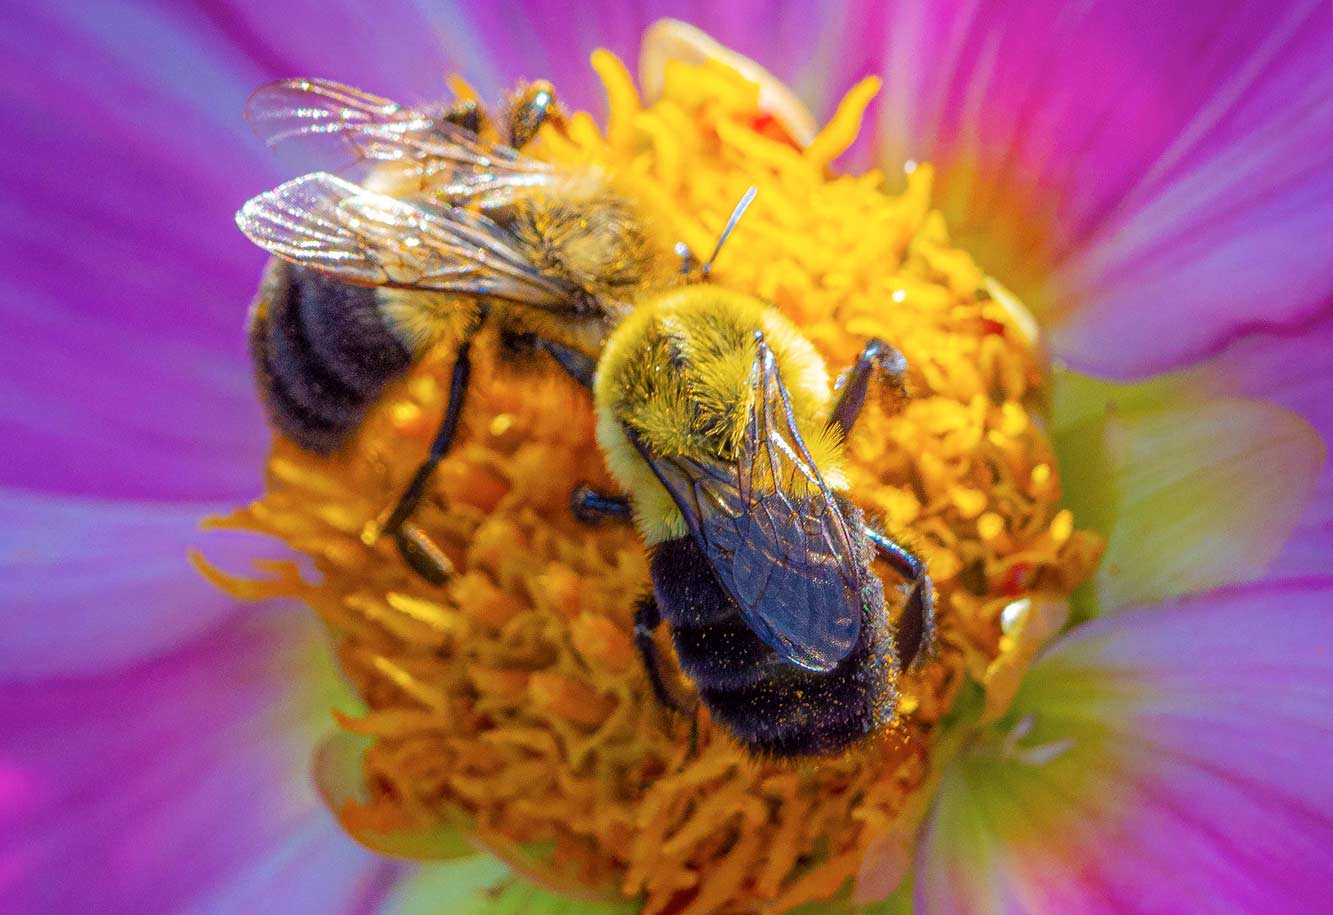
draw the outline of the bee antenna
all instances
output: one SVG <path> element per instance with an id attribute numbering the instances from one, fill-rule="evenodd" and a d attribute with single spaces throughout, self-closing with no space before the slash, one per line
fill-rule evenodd
<path id="1" fill-rule="evenodd" d="M 707 277 L 714 262 L 718 256 L 726 240 L 756 195 L 758 186 L 751 185 L 734 208 L 728 221 L 722 232 L 710 257 L 702 266 L 701 271 L 703 277 Z"/>

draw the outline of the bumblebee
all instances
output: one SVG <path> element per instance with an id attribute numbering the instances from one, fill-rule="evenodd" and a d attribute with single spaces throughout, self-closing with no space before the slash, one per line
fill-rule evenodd
<path id="1" fill-rule="evenodd" d="M 274 256 L 250 320 L 250 340 L 259 384 L 276 428 L 311 451 L 336 451 L 389 379 L 405 370 L 442 324 L 466 314 L 444 420 L 428 455 L 396 505 L 370 533 L 394 536 L 407 563 L 432 582 L 446 577 L 445 560 L 409 518 L 453 440 L 467 390 L 471 335 L 491 319 L 532 350 L 543 352 L 593 394 L 599 445 L 623 496 L 579 488 L 570 499 L 575 517 L 589 523 L 635 520 L 650 550 L 652 591 L 635 609 L 635 640 L 657 699 L 685 712 L 654 636 L 665 621 L 681 668 L 714 718 L 755 754 L 789 757 L 834 753 L 887 724 L 897 707 L 896 680 L 932 642 L 932 584 L 920 558 L 872 528 L 848 496 L 840 451 L 876 378 L 903 395 L 906 361 L 886 343 L 871 340 L 834 389 L 822 358 L 789 320 L 765 302 L 708 281 L 713 256 L 702 264 L 683 246 L 660 237 L 635 200 L 608 175 L 560 170 L 516 151 L 559 111 L 548 85 L 524 88 L 510 108 L 510 147 L 484 139 L 492 129 L 477 110 L 417 111 L 334 83 L 299 79 L 265 86 L 251 99 L 250 120 L 269 141 L 309 141 L 338 156 L 340 168 L 365 168 L 364 181 L 316 171 L 252 199 L 237 214 L 238 226 Z M 901 622 L 891 627 L 874 559 L 881 558 L 903 579 L 907 595 Z M 718 250 L 754 194 L 751 189 L 721 234 Z"/>

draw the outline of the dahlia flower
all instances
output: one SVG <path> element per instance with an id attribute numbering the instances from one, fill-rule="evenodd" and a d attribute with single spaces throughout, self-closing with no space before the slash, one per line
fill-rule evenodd
<path id="1" fill-rule="evenodd" d="M 1333 480 L 1324 445 L 1333 431 L 1327 352 L 1333 331 L 1333 26 L 1322 4 L 1077 9 L 1045 1 L 1013 8 L 947 3 L 765 5 L 630 13 L 617 6 L 383 4 L 372 12 L 338 6 L 25 4 L 5 17 L 8 196 L 3 417 L 10 451 L 1 485 L 6 636 L 0 647 L 0 895 L 9 911 L 552 912 L 1307 912 L 1333 880 L 1333 784 L 1319 769 L 1333 745 Z M 898 412 L 873 405 L 846 444 L 850 493 L 862 508 L 921 552 L 936 584 L 939 628 L 932 658 L 905 677 L 893 726 L 841 755 L 797 764 L 751 758 L 701 713 L 692 724 L 658 708 L 631 644 L 633 602 L 648 585 L 644 545 L 630 528 L 575 526 L 566 496 L 581 481 L 609 488 L 586 395 L 560 376 L 514 375 L 481 338 L 463 433 L 417 516 L 455 567 L 444 586 L 426 583 L 365 532 L 415 469 L 443 412 L 452 352 L 446 339 L 385 393 L 344 450 L 318 458 L 265 428 L 239 328 L 264 262 L 230 220 L 243 199 L 289 177 L 239 117 L 250 89 L 281 76 L 326 76 L 413 104 L 450 91 L 495 101 L 520 78 L 550 78 L 570 116 L 537 136 L 532 155 L 634 175 L 657 195 L 657 216 L 694 250 L 705 250 L 745 186 L 762 190 L 716 263 L 714 282 L 763 297 L 792 319 L 834 369 L 850 363 L 867 336 L 893 340 L 912 365 L 913 399 Z"/>

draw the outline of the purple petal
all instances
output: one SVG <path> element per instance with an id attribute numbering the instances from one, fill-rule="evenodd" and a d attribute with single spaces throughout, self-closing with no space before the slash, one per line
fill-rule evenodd
<path id="1" fill-rule="evenodd" d="M 156 660 L 92 677 L 8 686 L 0 717 L 0 771 L 9 790 L 0 795 L 0 882 L 7 912 L 85 911 L 139 913 L 193 911 L 349 912 L 386 890 L 384 864 L 348 839 L 321 805 L 306 772 L 316 733 L 330 725 L 329 708 L 340 696 L 319 627 L 304 609 L 236 614 L 201 639 Z"/>
<path id="2" fill-rule="evenodd" d="M 1333 883 L 1333 786 L 1322 766 L 1333 744 L 1333 578 L 1217 591 L 1079 626 L 1035 664 L 1014 704 L 1011 736 L 978 741 L 960 755 L 944 778 L 920 849 L 916 888 L 918 910 L 925 913 L 1305 912 Z"/>
<path id="3" fill-rule="evenodd" d="M 247 191 L 269 180 L 254 144 L 241 132 L 240 107 L 252 72 L 147 10 L 81 6 L 76 10 L 19 10 L 7 15 L 0 37 L 0 110 L 8 129 L 3 161 L 10 188 L 0 226 L 4 293 L 0 300 L 0 332 L 9 342 L 0 367 L 0 431 L 14 446 L 0 482 L 90 495 L 166 497 L 235 496 L 253 491 L 265 436 L 249 388 L 241 323 L 262 261 L 229 224 L 229 214 Z M 42 66 L 53 58 L 65 62 L 59 69 Z"/>
<path id="4" fill-rule="evenodd" d="M 1308 316 L 1333 297 L 1333 259 L 1327 255 L 1333 220 L 1333 39 L 1326 3 L 1308 0 L 1279 5 L 1253 0 L 1230 4 L 1069 4 L 1050 0 L 1016 5 L 896 4 L 882 32 L 867 27 L 864 43 L 883 52 L 885 82 L 880 133 L 884 162 L 931 158 L 941 167 L 941 195 L 961 242 L 980 252 L 987 267 L 1051 318 L 1068 316 L 1053 329 L 1052 346 L 1079 368 L 1123 377 L 1156 371 L 1210 351 L 1242 325 L 1282 326 Z"/>
<path id="5" fill-rule="evenodd" d="M 221 506 L 98 502 L 0 490 L 0 605 L 5 608 L 5 635 L 0 641 L 0 681 L 103 671 L 155 655 L 198 636 L 235 611 L 235 600 L 206 582 L 187 562 L 187 549 L 206 545 L 210 557 L 229 568 L 244 570 L 243 560 L 280 551 L 271 541 L 237 534 L 205 536 L 199 529 L 200 520 Z"/>
<path id="6" fill-rule="evenodd" d="M 205 0 L 191 4 L 155 3 L 199 41 L 211 43 L 226 49 L 257 71 L 257 82 L 244 88 L 247 93 L 262 81 L 301 76 L 323 76 L 407 103 L 438 100 L 444 90 L 444 80 L 449 67 L 457 65 L 445 57 L 436 9 L 448 10 L 452 4 L 393 2 L 379 4 L 372 13 L 355 0 L 321 0 L 276 4 L 247 0 Z"/>
<path id="7" fill-rule="evenodd" d="M 219 354 L 221 334 L 197 332 L 193 340 L 174 339 L 165 331 L 132 329 L 110 315 L 69 315 L 58 300 L 41 300 L 36 289 L 7 286 L 0 296 L 32 310 L 0 309 L 0 333 L 16 344 L 0 358 L 0 437 L 8 442 L 8 454 L 0 473 L 0 485 L 101 497 L 155 499 L 239 499 L 259 491 L 267 434 L 244 355 L 239 325 L 231 330 L 239 352 Z"/>
<path id="8" fill-rule="evenodd" d="M 864 27 L 863 16 L 845 13 L 844 7 L 811 0 L 787 0 L 779 3 L 741 2 L 722 5 L 655 1 L 630 5 L 606 0 L 528 0 L 517 7 L 496 4 L 443 4 L 430 9 L 451 64 L 489 97 L 508 90 L 517 79 L 547 78 L 554 81 L 561 98 L 574 107 L 600 112 L 605 110 L 602 89 L 588 63 L 591 52 L 600 47 L 614 52 L 634 71 L 641 39 L 648 26 L 662 18 L 677 18 L 697 25 L 725 45 L 756 60 L 775 75 L 796 85 L 816 110 L 829 114 L 842 93 L 879 63 L 879 56 L 855 58 L 864 65 L 858 70 L 846 68 L 848 41 Z"/>

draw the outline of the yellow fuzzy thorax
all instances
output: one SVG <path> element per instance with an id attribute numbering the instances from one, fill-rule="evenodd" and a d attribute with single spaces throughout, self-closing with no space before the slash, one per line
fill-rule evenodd
<path id="1" fill-rule="evenodd" d="M 845 488 L 838 440 L 824 432 L 830 398 L 828 373 L 819 354 L 788 319 L 756 298 L 711 284 L 700 284 L 647 295 L 611 335 L 599 361 L 594 393 L 597 410 L 597 437 L 613 479 L 634 499 L 639 527 L 647 545 L 687 534 L 679 510 L 624 433 L 626 425 L 635 430 L 652 453 L 729 460 L 736 455 L 751 403 L 750 378 L 754 362 L 753 330 L 761 330 L 783 375 L 798 424 L 815 464 L 833 489 Z"/>
<path id="2" fill-rule="evenodd" d="M 338 716 L 339 731 L 368 745 L 352 757 L 353 788 L 321 752 L 319 780 L 346 829 L 373 849 L 424 857 L 457 854 L 456 827 L 533 879 L 584 898 L 639 899 L 647 915 L 778 912 L 847 892 L 872 851 L 867 873 L 879 881 L 914 833 L 932 783 L 938 725 L 969 678 L 996 696 L 1014 688 L 1024 657 L 1009 625 L 1015 607 L 1060 604 L 1092 571 L 1101 543 L 1060 508 L 1060 471 L 1034 406 L 1041 403 L 1043 375 L 1033 329 L 1017 305 L 963 252 L 951 247 L 942 219 L 930 207 L 931 168 L 917 166 L 897 193 L 882 174 L 837 175 L 828 163 L 852 142 L 874 85 L 860 84 L 810 146 L 800 149 L 758 109 L 758 88 L 722 64 L 667 64 L 661 96 L 644 103 L 620 62 L 602 51 L 593 58 L 610 98 L 605 129 L 583 112 L 542 130 L 532 153 L 553 162 L 604 170 L 694 252 L 709 252 L 736 201 L 751 184 L 760 192 L 719 256 L 710 286 L 679 295 L 735 294 L 773 307 L 773 343 L 815 353 L 787 383 L 809 416 L 827 409 L 829 371 L 850 365 L 869 336 L 888 340 L 908 357 L 912 398 L 904 408 L 872 399 L 839 456 L 821 439 L 818 460 L 874 522 L 923 555 L 936 586 L 940 641 L 934 658 L 904 682 L 894 727 L 839 757 L 800 765 L 754 760 L 700 715 L 698 752 L 689 752 L 690 723 L 668 715 L 656 704 L 632 643 L 633 605 L 649 587 L 644 541 L 628 527 L 582 527 L 569 516 L 568 495 L 577 484 L 637 486 L 634 468 L 599 450 L 592 398 L 553 367 L 502 365 L 494 335 L 479 334 L 461 435 L 414 520 L 447 553 L 457 572 L 438 588 L 409 572 L 387 539 L 367 547 L 361 531 L 395 501 L 425 453 L 444 410 L 452 352 L 442 343 L 385 394 L 343 453 L 325 459 L 275 440 L 263 497 L 220 523 L 272 533 L 307 560 L 269 563 L 264 580 L 232 579 L 201 563 L 213 580 L 241 596 L 302 598 L 329 627 L 340 666 L 365 703 L 360 714 Z M 614 345 L 605 354 L 600 383 L 630 371 Z M 671 528 L 670 506 L 645 510 L 649 537 Z M 895 617 L 903 600 L 892 574 L 878 566 Z M 655 320 L 648 310 L 627 322 Z"/>

